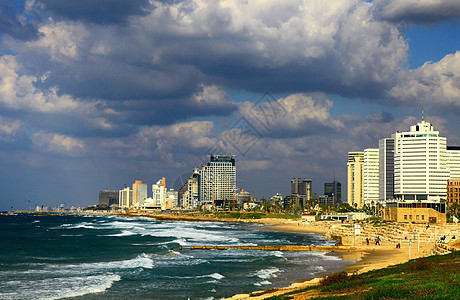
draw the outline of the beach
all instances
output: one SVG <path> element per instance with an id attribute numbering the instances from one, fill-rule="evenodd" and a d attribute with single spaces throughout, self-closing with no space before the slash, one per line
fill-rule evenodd
<path id="1" fill-rule="evenodd" d="M 303 223 L 299 220 L 276 218 L 242 219 L 232 218 L 220 218 L 210 215 L 154 214 L 143 214 L 138 213 L 118 215 L 124 217 L 148 217 L 163 221 L 186 221 L 191 223 L 181 225 L 189 231 L 193 239 L 195 234 L 200 232 L 202 226 L 211 226 L 212 230 L 218 229 L 211 223 L 215 222 L 238 223 L 251 223 L 248 228 L 264 231 L 273 232 L 315 233 L 343 243 L 339 248 L 345 251 L 334 251 L 342 260 L 355 262 L 342 268 L 350 274 L 357 274 L 406 262 L 407 260 L 431 255 L 437 239 L 444 235 L 453 237 L 446 232 L 457 232 L 458 237 L 458 225 L 433 226 L 406 224 L 380 224 L 361 223 L 362 231 L 360 236 L 349 238 L 356 224 L 330 221 L 323 221 L 308 223 Z M 226 299 L 262 299 L 318 284 L 321 278 L 315 278 L 307 281 L 290 283 L 303 278 L 296 278 L 295 273 L 291 273 L 290 281 L 286 281 L 286 287 L 263 290 L 263 284 L 261 290 L 250 294 L 238 294 Z M 139 227 L 160 226 L 151 224 L 147 220 L 126 218 L 119 219 L 115 218 L 106 220 L 112 222 L 114 231 L 107 233 L 108 240 L 112 236 L 134 237 L 138 235 L 142 238 L 145 233 L 139 228 L 135 233 L 130 224 L 134 222 L 142 222 Z M 64 226 L 62 230 L 88 230 L 93 231 L 97 228 L 102 231 L 105 227 L 104 223 L 99 223 L 102 219 L 97 219 L 83 219 L 71 227 Z M 171 235 L 171 243 L 176 242 L 178 237 L 183 235 L 180 239 L 182 244 L 185 236 L 184 230 L 165 233 L 165 235 Z M 148 268 L 155 260 L 144 256 L 143 249 L 139 249 L 139 255 L 135 260 L 141 260 Z M 203 261 L 209 253 L 215 254 L 217 260 L 223 254 L 228 255 L 229 252 L 200 252 L 192 252 L 200 256 Z M 216 245 L 225 245 L 229 240 L 222 231 L 221 236 L 216 236 Z M 375 234 L 381 237 L 380 245 L 375 245 Z M 418 233 L 417 242 L 409 242 L 416 237 L 414 231 Z M 108 278 L 115 283 L 121 279 L 110 277 Z M 116 216 L 112 214 L 102 214 L 111 218 Z M 40 226 L 47 219 L 43 219 L 40 223 L 33 225 Z M 369 245 L 366 244 L 366 236 L 370 239 Z M 263 239 L 256 244 L 263 246 Z M 217 274 L 210 274 L 218 277 L 217 281 L 222 279 Z M 399 236 L 391 236 L 398 230 Z M 396 241 L 400 244 L 401 248 L 396 248 Z M 219 226 L 220 231 L 228 226 Z M 303 243 L 291 243 L 291 245 L 300 245 Z M 76 238 L 86 238 L 86 233 L 80 237 Z M 198 244 L 200 239 L 195 240 Z M 101 214 L 94 214 L 99 217 Z M 93 222 L 88 224 L 88 220 Z M 177 256 L 174 261 L 178 261 Z"/>
<path id="2" fill-rule="evenodd" d="M 430 255 L 431 251 L 434 247 L 434 243 L 429 242 L 419 243 L 413 243 L 409 246 L 408 242 L 401 243 L 401 248 L 397 248 L 388 242 L 382 241 L 380 246 L 370 242 L 370 246 L 365 245 L 349 246 L 352 252 L 342 253 L 342 259 L 356 262 L 346 267 L 345 271 L 350 274 L 358 274 L 406 262 L 410 259 L 424 257 Z M 255 292 L 250 294 L 239 294 L 226 299 L 236 300 L 249 299 L 253 300 L 264 299 L 273 296 L 282 294 L 307 287 L 319 284 L 321 278 L 316 278 L 304 282 L 294 283 L 288 287 L 273 289 L 266 291 Z M 283 224 L 269 225 L 265 226 L 266 229 L 296 232 L 307 232 L 325 234 L 328 232 L 331 225 L 326 223 L 322 224 L 319 222 L 310 226 L 297 222 L 281 223 Z"/>

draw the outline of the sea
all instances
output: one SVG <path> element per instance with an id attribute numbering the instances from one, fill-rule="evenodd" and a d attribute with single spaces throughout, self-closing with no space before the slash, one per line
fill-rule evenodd
<path id="1" fill-rule="evenodd" d="M 291 252 L 248 250 L 191 250 L 191 245 L 332 245 L 336 242 L 313 233 L 295 233 L 269 230 L 261 225 L 241 223 L 162 221 L 146 217 L 130 217 L 78 215 L 14 214 L 0 216 L 0 299 L 222 299 L 233 295 L 287 286 L 297 281 L 310 279 L 339 271 L 352 262 L 343 260 L 340 255 L 321 252 Z"/>

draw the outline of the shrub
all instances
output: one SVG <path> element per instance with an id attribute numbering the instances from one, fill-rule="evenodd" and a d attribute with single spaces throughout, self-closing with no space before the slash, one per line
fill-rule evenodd
<path id="1" fill-rule="evenodd" d="M 342 283 L 350 281 L 350 279 L 347 273 L 348 272 L 339 272 L 325 277 L 320 281 L 320 285 L 325 286 Z"/>

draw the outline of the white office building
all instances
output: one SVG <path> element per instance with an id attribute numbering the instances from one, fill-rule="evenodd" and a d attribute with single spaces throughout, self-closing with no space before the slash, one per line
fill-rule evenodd
<path id="1" fill-rule="evenodd" d="M 199 200 L 201 205 L 210 205 L 214 206 L 218 204 L 222 204 L 226 201 L 233 201 L 236 188 L 236 169 L 234 156 L 230 155 L 211 155 L 208 163 L 199 170 Z"/>
<path id="2" fill-rule="evenodd" d="M 363 184 L 364 192 L 363 190 L 364 203 L 369 204 L 378 202 L 379 198 L 379 148 L 369 148 L 364 150 L 364 155 Z"/>
<path id="3" fill-rule="evenodd" d="M 125 187 L 125 188 L 119 191 L 119 208 L 124 209 L 129 209 L 133 204 L 133 192 L 129 187 Z"/>
<path id="4" fill-rule="evenodd" d="M 446 137 L 439 137 L 439 132 L 434 130 L 432 125 L 422 119 L 422 121 L 411 127 L 409 132 L 396 133 L 392 136 L 395 141 L 394 168 L 394 179 L 395 195 L 398 199 L 405 200 L 435 200 L 446 197 L 447 181 L 450 177 L 450 171 L 447 167 L 446 142 Z"/>
<path id="5" fill-rule="evenodd" d="M 456 146 L 447 146 L 447 153 L 446 151 L 447 159 L 447 167 L 450 171 L 450 179 L 460 179 L 460 147 Z"/>

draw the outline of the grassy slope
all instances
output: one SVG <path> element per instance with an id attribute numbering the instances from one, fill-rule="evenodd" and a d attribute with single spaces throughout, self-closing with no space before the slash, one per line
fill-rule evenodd
<path id="1" fill-rule="evenodd" d="M 274 296 L 266 299 L 274 300 L 289 299 L 460 299 L 460 251 L 446 255 L 434 256 L 413 260 L 403 264 L 393 266 L 383 269 L 372 271 L 358 275 L 347 276 L 345 272 L 334 274 L 323 279 L 320 285 L 288 293 L 278 296 Z"/>

